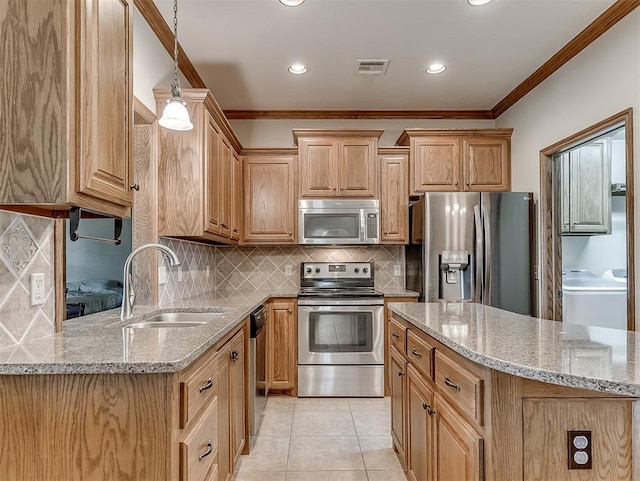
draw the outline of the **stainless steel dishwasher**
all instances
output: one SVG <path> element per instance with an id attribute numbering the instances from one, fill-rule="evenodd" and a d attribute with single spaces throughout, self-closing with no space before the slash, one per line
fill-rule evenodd
<path id="1" fill-rule="evenodd" d="M 267 314 L 265 305 L 262 305 L 250 314 L 250 376 L 249 417 L 251 440 L 252 446 L 260 428 L 262 417 L 266 404 L 268 392 L 268 387 L 266 381 L 266 332 Z"/>

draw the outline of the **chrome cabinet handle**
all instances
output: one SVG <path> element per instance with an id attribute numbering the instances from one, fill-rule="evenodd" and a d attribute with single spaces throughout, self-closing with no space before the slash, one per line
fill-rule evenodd
<path id="1" fill-rule="evenodd" d="M 208 379 L 205 385 L 204 385 L 199 388 L 199 392 L 201 393 L 213 387 L 213 382 L 211 378 L 208 378 Z"/>
<path id="2" fill-rule="evenodd" d="M 432 409 L 430 405 L 424 402 L 422 404 L 423 409 L 427 410 L 427 412 L 430 416 L 436 413 L 436 411 Z"/>
<path id="3" fill-rule="evenodd" d="M 391 332 L 391 336 L 394 338 L 398 339 L 400 337 L 399 334 L 398 334 L 394 332 L 392 334 Z"/>
<path id="4" fill-rule="evenodd" d="M 212 445 L 210 440 L 208 440 L 207 445 L 207 449 L 203 453 L 199 455 L 198 461 L 200 462 L 201 461 L 206 457 L 212 453 Z"/>
<path id="5" fill-rule="evenodd" d="M 234 228 L 233 231 L 234 233 L 238 233 L 240 231 L 236 228 Z"/>
<path id="6" fill-rule="evenodd" d="M 140 187 L 138 183 L 133 183 L 135 184 L 131 184 L 130 187 L 131 190 L 139 191 L 140 189 Z"/>
<path id="7" fill-rule="evenodd" d="M 447 378 L 446 376 L 444 381 L 447 386 L 457 391 L 460 391 L 460 387 L 458 385 L 451 382 L 448 377 Z"/>
<path id="8" fill-rule="evenodd" d="M 404 373 L 400 371 L 399 373 L 398 371 L 398 376 L 400 377 L 404 375 Z"/>
<path id="9" fill-rule="evenodd" d="M 230 355 L 231 360 L 233 361 L 237 361 L 239 357 L 239 352 L 237 350 L 233 350 Z"/>
<path id="10" fill-rule="evenodd" d="M 411 354 L 419 358 L 423 357 L 421 356 L 423 355 L 416 350 L 417 349 L 412 349 Z"/>

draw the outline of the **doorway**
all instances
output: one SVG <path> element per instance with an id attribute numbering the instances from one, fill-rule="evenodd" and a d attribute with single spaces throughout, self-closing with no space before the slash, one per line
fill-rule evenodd
<path id="1" fill-rule="evenodd" d="M 541 316 L 551 319 L 635 330 L 634 273 L 634 243 L 632 110 L 628 109 L 565 139 L 541 151 L 541 188 L 540 192 L 542 237 L 541 266 Z"/>

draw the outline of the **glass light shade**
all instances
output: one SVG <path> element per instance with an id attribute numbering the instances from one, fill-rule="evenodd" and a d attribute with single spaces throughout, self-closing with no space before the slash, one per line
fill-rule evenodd
<path id="1" fill-rule="evenodd" d="M 180 97 L 173 97 L 168 100 L 162 115 L 158 122 L 161 126 L 172 130 L 185 131 L 193 129 L 193 125 L 190 120 L 188 112 L 186 108 L 186 104 Z"/>

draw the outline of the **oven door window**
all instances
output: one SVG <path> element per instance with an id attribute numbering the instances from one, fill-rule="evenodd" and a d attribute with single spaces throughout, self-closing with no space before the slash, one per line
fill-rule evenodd
<path id="1" fill-rule="evenodd" d="M 340 312 L 336 311 L 326 312 L 316 312 L 309 313 L 309 351 L 316 353 L 338 353 L 371 352 L 373 348 L 373 317 L 371 312 Z"/>
<path id="2" fill-rule="evenodd" d="M 304 215 L 304 237 L 307 239 L 321 239 L 325 238 L 340 239 L 360 239 L 360 213 L 355 213 L 338 213 L 314 214 L 308 213 Z"/>

